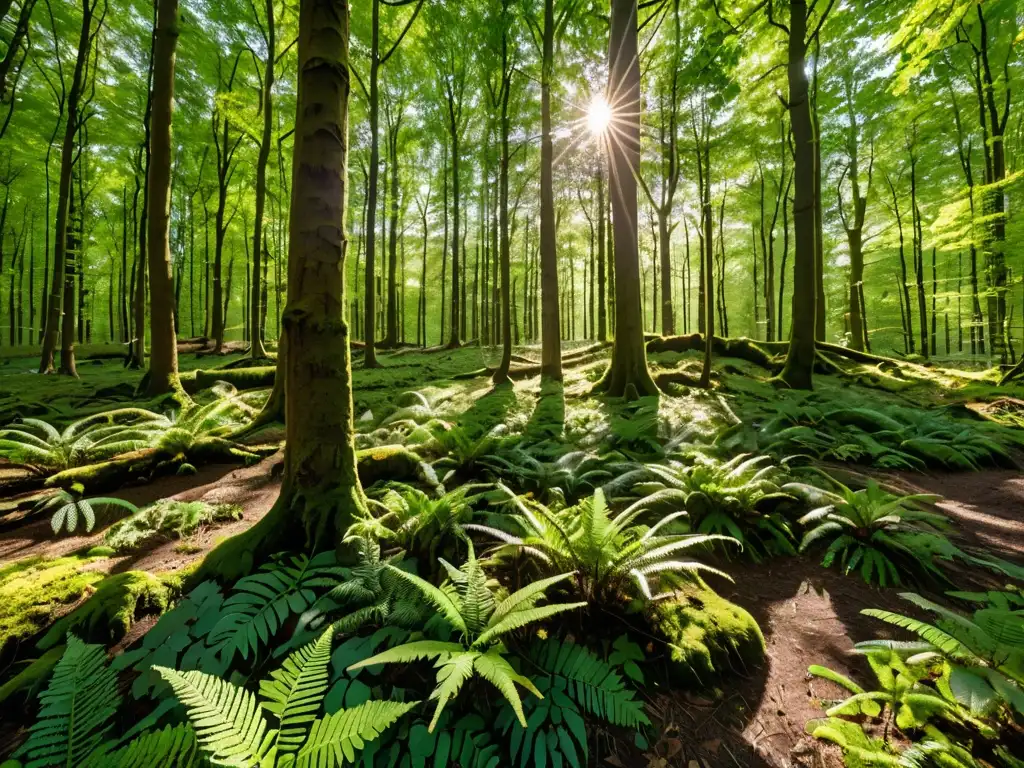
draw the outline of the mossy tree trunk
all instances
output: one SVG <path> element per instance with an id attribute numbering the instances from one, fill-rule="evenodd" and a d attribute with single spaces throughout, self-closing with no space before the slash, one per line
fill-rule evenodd
<path id="1" fill-rule="evenodd" d="M 794 288 L 792 304 L 792 330 L 786 364 L 779 378 L 788 386 L 797 389 L 811 389 L 813 385 L 813 368 L 815 361 L 816 299 L 816 274 L 815 151 L 808 79 L 806 71 L 807 35 L 807 5 L 805 0 L 793 0 L 790 4 L 790 24 L 785 30 L 788 34 L 788 106 L 793 134 L 794 174 L 794 197 L 793 208 L 795 251 L 794 262 Z"/>
<path id="2" fill-rule="evenodd" d="M 638 245 L 637 173 L 639 169 L 640 151 L 640 72 L 638 53 L 637 3 L 633 0 L 611 0 L 608 95 L 615 125 L 605 138 L 611 166 L 610 181 L 615 281 L 616 286 L 614 343 L 610 367 L 597 387 L 610 396 L 634 398 L 659 393 L 648 369 L 644 339 Z"/>
<path id="3" fill-rule="evenodd" d="M 284 311 L 286 443 L 284 476 L 281 495 L 272 511 L 249 531 L 221 545 L 207 559 L 196 578 L 214 576 L 231 577 L 247 571 L 276 550 L 290 547 L 310 550 L 337 545 L 350 523 L 364 506 L 353 440 L 354 429 L 348 325 L 345 319 L 344 275 L 347 244 L 344 221 L 347 192 L 349 69 L 349 8 L 347 0 L 301 0 L 299 14 L 298 59 L 298 92 L 293 166 L 288 267 L 288 300 Z"/>
<path id="4" fill-rule="evenodd" d="M 151 352 L 147 394 L 153 396 L 180 389 L 172 288 L 171 259 L 169 242 L 172 135 L 175 56 L 178 34 L 178 0 L 159 0 L 154 62 L 150 173 L 148 178 L 150 211 L 148 219 L 149 233 L 149 271 L 151 302 Z"/>

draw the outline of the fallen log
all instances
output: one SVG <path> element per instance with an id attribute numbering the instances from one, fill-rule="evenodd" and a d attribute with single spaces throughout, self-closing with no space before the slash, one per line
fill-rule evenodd
<path id="1" fill-rule="evenodd" d="M 731 339 L 715 336 L 713 340 L 713 354 L 717 357 L 731 357 L 741 359 L 766 369 L 774 373 L 781 369 L 781 364 L 775 361 L 773 356 L 760 343 L 744 338 Z M 703 352 L 705 347 L 704 337 L 700 333 L 668 337 L 658 337 L 647 342 L 647 350 L 652 353 L 667 352 Z"/>

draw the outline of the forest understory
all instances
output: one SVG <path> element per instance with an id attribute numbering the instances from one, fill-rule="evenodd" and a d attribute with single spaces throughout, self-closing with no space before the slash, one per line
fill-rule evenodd
<path id="1" fill-rule="evenodd" d="M 777 389 L 769 379 L 779 359 L 744 340 L 734 340 L 739 357 L 718 357 L 710 391 L 680 383 L 700 373 L 701 352 L 653 352 L 677 342 L 650 340 L 650 370 L 665 392 L 630 403 L 593 395 L 592 388 L 608 363 L 608 347 L 584 343 L 567 350 L 562 385 L 540 384 L 536 346 L 515 348 L 514 384 L 494 388 L 488 375 L 500 351 L 477 347 L 380 355 L 381 368 L 353 368 L 360 476 L 388 534 L 381 542 L 425 563 L 444 552 L 454 559 L 471 539 L 479 556 L 513 580 L 525 571 L 472 526 L 489 521 L 508 500 L 493 493 L 497 486 L 552 511 L 591 500 L 599 488 L 616 510 L 647 497 L 646 515 L 674 508 L 645 467 L 675 468 L 689 520 L 679 531 L 735 535 L 744 549 L 703 544 L 688 552 L 729 576 L 705 575 L 707 586 L 745 612 L 743 620 L 700 629 L 651 622 L 634 598 L 597 626 L 558 618 L 544 621 L 544 636 L 559 634 L 623 665 L 618 673 L 635 688 L 646 719 L 636 740 L 590 714 L 580 759 L 591 765 L 655 766 L 842 765 L 841 750 L 809 734 L 807 727 L 848 692 L 832 678 L 807 675 L 811 662 L 863 681 L 872 669 L 855 643 L 912 636 L 860 611 L 875 608 L 928 620 L 928 612 L 897 597 L 909 590 L 962 612 L 964 603 L 945 591 L 1012 590 L 1024 571 L 1024 486 L 1019 385 L 997 387 L 996 374 L 884 361 L 872 365 L 835 356 L 813 393 Z M 247 434 L 244 429 L 270 392 L 237 351 L 210 358 L 182 344 L 181 371 L 185 386 L 199 369 L 237 382 L 193 395 L 218 411 L 194 437 L 227 436 L 236 451 L 193 466 L 191 453 L 145 457 L 146 467 L 113 479 L 86 470 L 61 483 L 80 504 L 101 492 L 144 512 L 91 502 L 96 521 L 64 522 L 55 534 L 57 489 L 41 468 L 4 463 L 0 523 L 0 587 L 7 607 L 15 590 L 32 594 L 3 612 L 4 710 L 37 692 L 45 679 L 34 665 L 53 666 L 54 623 L 127 658 L 146 643 L 146 634 L 186 606 L 191 574 L 213 548 L 265 518 L 281 494 L 284 429 L 274 423 Z M 846 552 L 826 569 L 821 545 L 800 546 L 810 504 L 790 483 L 804 481 L 826 489 L 882 487 L 886 503 L 903 498 L 894 520 L 878 522 L 878 501 L 862 507 L 867 529 L 915 530 L 898 516 L 920 508 L 944 544 L 939 548 L 889 551 L 899 582 L 881 570 L 866 577 Z M 0 365 L 3 420 L 38 418 L 62 430 L 85 417 L 130 406 L 158 411 L 169 399 L 137 399 L 128 394 L 140 379 L 98 349 L 94 365 L 86 355 L 80 381 L 27 374 L 24 359 L 8 356 Z M 240 663 L 233 679 L 252 679 L 277 662 L 258 648 L 285 642 L 311 598 L 283 610 L 276 632 L 251 640 L 257 655 Z M 205 516 L 189 529 L 140 521 L 141 537 L 124 539 L 124 520 L 169 503 L 196 505 Z M 137 683 L 142 666 L 121 667 L 122 691 L 139 714 L 166 709 Z M 6 716 L 0 753 L 15 750 L 34 719 L 31 707 Z M 107 583 L 126 576 L 153 580 L 90 612 Z M 905 432 L 891 448 L 881 449 L 888 418 L 901 418 Z M 75 561 L 77 579 L 47 574 Z M 694 661 L 706 647 L 711 655 L 706 668 Z M 681 675 L 674 664 L 701 672 Z M 747 639 L 733 646 L 732 631 Z"/>

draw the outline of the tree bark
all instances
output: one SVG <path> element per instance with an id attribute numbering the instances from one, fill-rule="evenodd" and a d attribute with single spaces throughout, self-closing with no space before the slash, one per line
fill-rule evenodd
<path id="1" fill-rule="evenodd" d="M 640 274 L 638 244 L 638 214 L 636 174 L 639 170 L 640 144 L 641 77 L 638 53 L 638 8 L 635 0 L 611 0 L 609 51 L 609 85 L 607 91 L 613 114 L 617 115 L 617 130 L 606 135 L 605 144 L 610 160 L 610 183 L 615 192 L 611 195 L 616 293 L 614 342 L 610 367 L 597 387 L 610 396 L 631 399 L 658 394 L 658 389 L 648 371 L 640 295 Z"/>
<path id="2" fill-rule="evenodd" d="M 780 376 L 782 382 L 794 389 L 811 389 L 813 384 L 813 368 L 815 360 L 816 306 L 816 249 L 815 176 L 816 168 L 814 139 L 806 65 L 807 6 L 805 0 L 792 0 L 790 4 L 790 19 L 788 41 L 788 105 L 793 134 L 794 156 L 794 202 L 793 211 L 795 242 L 794 271 L 794 290 L 792 306 L 792 330 L 786 364 Z"/>
<path id="3" fill-rule="evenodd" d="M 348 326 L 345 317 L 344 274 L 347 240 L 344 224 L 347 188 L 349 69 L 349 10 L 347 0 L 301 0 L 299 9 L 298 78 L 293 182 L 290 217 L 288 298 L 283 317 L 285 356 L 286 451 L 281 495 L 271 512 L 249 531 L 221 545 L 207 558 L 194 581 L 214 575 L 229 577 L 243 574 L 284 545 L 308 550 L 338 546 L 349 525 L 364 511 L 365 502 L 358 475 L 353 438 L 354 430 Z"/>
<path id="4" fill-rule="evenodd" d="M 262 100 L 263 124 L 259 152 L 257 157 L 252 250 L 253 258 L 249 318 L 250 357 L 255 360 L 267 357 L 262 331 L 264 283 L 261 279 L 264 212 L 266 193 L 266 171 L 271 147 L 273 120 L 273 90 L 275 74 L 276 39 L 275 32 L 274 0 L 265 0 L 267 54 L 264 66 Z"/>
<path id="5" fill-rule="evenodd" d="M 180 390 L 174 310 L 172 300 L 172 270 L 169 237 L 171 194 L 172 117 L 174 96 L 175 54 L 178 36 L 178 0 L 159 0 L 154 57 L 153 91 L 153 109 L 151 131 L 151 156 L 148 180 L 149 218 L 148 252 L 150 291 L 151 352 L 147 395 L 152 396 Z"/>
<path id="6" fill-rule="evenodd" d="M 75 137 L 79 127 L 79 111 L 84 83 L 84 75 L 93 42 L 93 19 L 97 0 L 81 0 L 82 19 L 75 65 L 67 100 L 67 116 L 61 148 L 61 161 L 55 226 L 54 259 L 51 285 L 39 372 L 46 374 L 54 372 L 54 358 L 59 332 L 67 331 L 69 321 L 72 336 L 74 328 L 73 279 L 71 274 L 71 304 L 66 303 L 66 270 L 69 212 L 72 194 L 72 174 L 75 157 Z M 72 337 L 63 342 L 60 373 L 76 376 Z M 65 299 L 64 312 L 72 312 L 70 320 L 66 318 L 61 330 L 61 298 Z"/>
<path id="7" fill-rule="evenodd" d="M 542 379 L 561 381 L 561 338 L 559 304 L 559 288 L 553 179 L 553 166 L 554 158 L 551 119 L 551 87 L 554 74 L 554 50 L 555 28 L 554 0 L 544 0 L 544 14 L 541 87 L 541 120 L 542 124 L 540 172 L 540 245 L 541 289 L 541 328 L 542 350 L 541 359 Z"/>

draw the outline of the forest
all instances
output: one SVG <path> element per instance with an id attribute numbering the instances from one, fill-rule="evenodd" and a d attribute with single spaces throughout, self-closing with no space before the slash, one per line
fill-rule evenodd
<path id="1" fill-rule="evenodd" d="M 1024 768 L 1024 221 L 1014 213 L 1024 194 L 1024 4 L 1000 0 L 0 0 L 0 768 L 284 767 L 633 768 Z"/>

